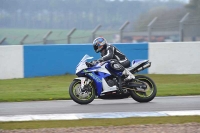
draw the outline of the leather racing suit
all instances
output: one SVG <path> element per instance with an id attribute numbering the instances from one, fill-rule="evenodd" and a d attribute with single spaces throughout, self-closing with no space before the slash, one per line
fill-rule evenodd
<path id="1" fill-rule="evenodd" d="M 133 79 L 136 77 L 130 73 L 126 68 L 130 67 L 130 62 L 123 53 L 118 50 L 117 48 L 112 45 L 108 44 L 106 44 L 104 49 L 101 52 L 100 50 L 101 54 L 101 59 L 99 60 L 106 61 L 110 60 L 111 68 L 113 68 L 115 70 L 123 72 L 122 74 L 126 76 L 128 77 L 124 79 L 126 80 L 124 81 Z"/>

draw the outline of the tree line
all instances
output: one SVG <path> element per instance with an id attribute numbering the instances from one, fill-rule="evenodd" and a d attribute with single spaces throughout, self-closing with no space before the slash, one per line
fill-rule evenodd
<path id="1" fill-rule="evenodd" d="M 168 10 L 182 7 L 185 3 L 175 0 L 168 0 L 167 2 L 163 2 L 159 0 L 140 1 L 122 0 L 124 1 L 116 0 L 71 0 L 1 0 L 0 5 L 0 28 L 31 28 L 54 29 L 71 29 L 75 27 L 79 29 L 92 29 L 101 23 L 105 29 L 118 29 L 120 25 L 121 25 L 127 20 L 134 22 L 139 19 L 142 14 L 148 14 L 148 10 L 160 7 L 164 7 L 168 9 Z"/>

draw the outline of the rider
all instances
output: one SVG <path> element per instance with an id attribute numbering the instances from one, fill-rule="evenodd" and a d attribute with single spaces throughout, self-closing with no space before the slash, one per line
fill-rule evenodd
<path id="1" fill-rule="evenodd" d="M 121 71 L 122 73 L 126 78 L 125 77 L 124 81 L 129 81 L 136 78 L 135 77 L 130 71 L 125 68 L 131 67 L 130 66 L 130 62 L 123 53 L 119 51 L 116 47 L 112 45 L 107 43 L 106 39 L 102 37 L 97 37 L 93 42 L 93 46 L 96 53 L 101 53 L 101 58 L 98 60 L 99 62 L 106 61 L 110 60 L 111 68 L 115 69 L 113 70 Z"/>

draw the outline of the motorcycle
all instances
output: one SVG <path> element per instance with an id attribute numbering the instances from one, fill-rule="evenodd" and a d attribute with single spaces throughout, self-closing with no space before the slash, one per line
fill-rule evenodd
<path id="1" fill-rule="evenodd" d="M 124 80 L 125 76 L 122 75 L 122 72 L 117 71 L 113 70 L 110 66 L 110 62 L 109 61 L 101 62 L 96 61 L 88 62 L 86 61 L 93 58 L 88 55 L 85 55 L 81 60 L 77 66 L 76 70 L 76 74 L 78 77 L 73 80 L 69 87 L 69 92 L 71 99 L 75 102 L 79 104 L 88 104 L 92 102 L 95 98 L 106 99 L 121 99 L 131 97 L 136 101 L 141 103 L 148 102 L 152 100 L 153 100 L 156 95 L 157 91 L 156 85 L 152 79 L 144 75 L 136 75 L 134 80 L 133 80 L 126 82 Z M 127 68 L 132 74 L 134 74 L 143 70 L 150 67 L 152 63 L 148 61 L 150 60 L 133 60 L 131 63 L 131 67 Z"/>

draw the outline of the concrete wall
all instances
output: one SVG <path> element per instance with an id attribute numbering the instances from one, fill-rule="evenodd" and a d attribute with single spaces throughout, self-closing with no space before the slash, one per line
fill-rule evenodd
<path id="1" fill-rule="evenodd" d="M 18 78 L 22 78 L 24 77 L 23 70 L 24 70 L 23 65 L 23 46 L 0 46 L 0 79 L 5 79 Z"/>
<path id="2" fill-rule="evenodd" d="M 0 79 L 23 78 L 30 77 L 43 76 L 62 75 L 67 73 L 71 74 L 75 74 L 75 69 L 78 63 L 82 57 L 86 54 L 94 57 L 94 59 L 100 59 L 100 54 L 95 53 L 91 44 L 58 44 L 56 45 L 39 45 L 9 46 L 0 46 Z M 148 69 L 143 71 L 142 73 L 159 74 L 200 74 L 200 42 L 169 42 L 163 43 L 154 43 L 120 44 L 113 44 L 127 56 L 129 60 L 140 59 L 148 59 L 152 62 L 152 66 Z"/>
<path id="3" fill-rule="evenodd" d="M 149 73 L 152 74 L 200 74 L 200 42 L 168 42 L 162 43 L 149 43 L 149 59 L 152 63 L 152 65 L 149 69 Z"/>

